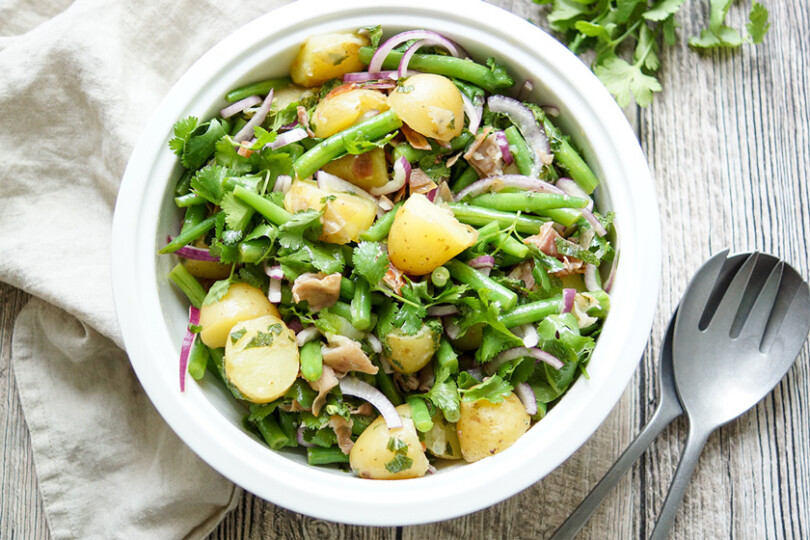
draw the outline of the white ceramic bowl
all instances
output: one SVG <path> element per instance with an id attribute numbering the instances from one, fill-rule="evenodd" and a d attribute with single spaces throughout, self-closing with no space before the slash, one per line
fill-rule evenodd
<path id="1" fill-rule="evenodd" d="M 130 360 L 147 394 L 166 421 L 201 458 L 234 482 L 268 501 L 310 516 L 346 523 L 389 526 L 430 522 L 462 515 L 494 504 L 522 490 L 554 470 L 587 440 L 615 405 L 631 377 L 645 347 L 654 314 L 661 265 L 659 216 L 651 176 L 634 134 L 618 106 L 585 65 L 552 37 L 511 13 L 478 1 L 384 0 L 370 4 L 364 1 L 300 0 L 261 17 L 224 39 L 189 69 L 156 110 L 134 150 L 121 185 L 113 227 L 113 285 L 118 316 Z M 166 279 L 175 258 L 155 254 L 167 235 L 175 233 L 180 217 L 170 195 L 181 168 L 167 146 L 175 120 L 191 115 L 208 118 L 224 105 L 222 96 L 237 85 L 285 74 L 301 42 L 312 34 L 382 24 L 387 33 L 416 28 L 435 30 L 459 42 L 478 60 L 493 56 L 508 66 L 519 87 L 526 78 L 534 82 L 534 102 L 559 106 L 561 126 L 583 149 L 586 158 L 603 182 L 597 194 L 602 209 L 613 209 L 621 236 L 621 255 L 612 294 L 612 308 L 588 368 L 590 381 L 581 377 L 544 419 L 506 451 L 473 464 L 459 464 L 424 478 L 388 482 L 365 480 L 340 471 L 308 466 L 303 454 L 275 452 L 240 427 L 244 411 L 214 380 L 190 381 L 184 394 L 178 388 L 179 345 L 187 322 L 187 303 Z"/>

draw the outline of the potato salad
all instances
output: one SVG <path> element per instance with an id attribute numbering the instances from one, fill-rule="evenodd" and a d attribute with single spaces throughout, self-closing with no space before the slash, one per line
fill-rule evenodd
<path id="1" fill-rule="evenodd" d="M 418 478 L 453 460 L 475 462 L 506 450 L 548 412 L 586 368 L 609 308 L 609 293 L 617 258 L 612 213 L 599 213 L 591 196 L 600 183 L 575 146 L 555 125 L 560 113 L 553 104 L 528 102 L 532 81 L 515 82 L 500 58 L 470 58 L 462 45 L 432 31 L 416 30 L 384 35 L 384 28 L 369 27 L 309 37 L 300 47 L 286 77 L 262 80 L 236 88 L 223 97 L 228 104 L 213 118 L 188 117 L 177 121 L 169 145 L 183 167 L 173 191 L 175 205 L 185 214 L 177 232 L 158 250 L 177 262 L 168 276 L 189 301 L 189 323 L 180 354 L 180 392 L 188 377 L 217 379 L 245 408 L 244 427 L 273 449 L 305 453 L 310 464 L 345 468 L 366 479 Z"/>

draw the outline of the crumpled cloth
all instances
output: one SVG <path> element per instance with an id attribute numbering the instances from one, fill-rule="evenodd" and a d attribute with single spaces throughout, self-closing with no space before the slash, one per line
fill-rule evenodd
<path id="1" fill-rule="evenodd" d="M 190 0 L 132 2 L 127 0 L 6 0 L 0 9 L 0 279 L 35 296 L 15 321 L 12 348 L 12 364 L 32 444 L 37 475 L 52 538 L 200 538 L 206 536 L 238 501 L 242 491 L 217 473 L 188 449 L 163 421 L 145 395 L 123 351 L 112 298 L 110 267 L 111 224 L 117 191 L 132 148 L 151 113 L 181 74 L 211 46 L 250 20 L 282 4 L 284 0 L 244 0 L 238 3 Z"/>

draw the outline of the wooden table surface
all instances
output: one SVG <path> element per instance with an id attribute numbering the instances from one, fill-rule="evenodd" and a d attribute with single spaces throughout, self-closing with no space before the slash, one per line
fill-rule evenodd
<path id="1" fill-rule="evenodd" d="M 271 538 L 353 538 L 376 539 L 447 538 L 547 538 L 591 489 L 649 419 L 657 400 L 656 377 L 661 338 L 671 312 L 691 275 L 709 255 L 726 247 L 739 251 L 758 249 L 786 258 L 804 277 L 810 276 L 810 187 L 810 70 L 810 5 L 803 0 L 766 1 L 773 25 L 763 45 L 700 54 L 690 50 L 684 42 L 707 24 L 708 0 L 687 0 L 680 15 L 679 43 L 661 52 L 663 91 L 647 109 L 627 109 L 653 173 L 659 199 L 662 227 L 663 269 L 658 311 L 647 350 L 622 398 L 596 433 L 561 467 L 525 491 L 501 503 L 468 516 L 429 525 L 397 528 L 369 528 L 341 525 L 298 515 L 248 494 L 210 537 L 216 539 Z M 777 388 L 754 409 L 715 433 L 708 441 L 677 518 L 671 538 L 810 538 L 810 360 L 806 344 L 797 362 Z M 0 283 L 0 538 L 49 539 L 27 431 L 9 361 L 14 319 L 29 297 L 21 291 Z M 583 531 L 579 538 L 646 538 L 650 534 L 679 457 L 688 426 L 682 418 L 666 430 L 609 497 Z M 492 2 L 542 25 L 545 8 L 526 0 Z M 750 0 L 734 4 L 728 22 L 743 29 Z"/>

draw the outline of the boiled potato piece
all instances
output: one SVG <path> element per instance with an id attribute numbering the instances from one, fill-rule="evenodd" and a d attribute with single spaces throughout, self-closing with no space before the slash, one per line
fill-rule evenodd
<path id="1" fill-rule="evenodd" d="M 397 212 L 388 236 L 388 248 L 390 260 L 394 265 L 408 274 L 419 275 L 428 274 L 451 259 L 476 242 L 478 234 L 475 229 L 458 221 L 450 211 L 434 204 L 421 194 L 412 194 Z"/>
<path id="2" fill-rule="evenodd" d="M 426 450 L 436 457 L 453 460 L 462 459 L 459 439 L 456 430 L 455 424 L 447 422 L 439 410 L 433 416 L 433 428 L 424 434 L 424 442 L 426 446 Z"/>
<path id="3" fill-rule="evenodd" d="M 419 331 L 412 335 L 406 335 L 398 328 L 391 331 L 385 338 L 385 342 L 390 352 L 388 359 L 394 369 L 404 374 L 410 374 L 419 371 L 429 362 L 439 345 L 440 334 L 427 325 L 423 324 Z"/>
<path id="4" fill-rule="evenodd" d="M 290 76 L 296 84 L 306 87 L 312 87 L 317 86 L 330 79 L 341 77 L 346 73 L 363 70 L 364 65 L 360 60 L 358 52 L 361 47 L 371 44 L 367 38 L 354 33 L 328 33 L 309 37 L 302 45 L 290 68 Z"/>
<path id="5" fill-rule="evenodd" d="M 326 165 L 322 169 L 366 190 L 384 186 L 388 181 L 388 168 L 385 155 L 385 151 L 381 148 L 376 148 L 371 151 L 355 155 L 349 154 L 332 161 Z"/>
<path id="6" fill-rule="evenodd" d="M 411 128 L 421 134 L 442 141 L 447 141 L 461 134 L 464 126 L 463 103 L 460 91 L 451 80 L 441 75 L 423 73 L 409 77 L 394 89 L 389 96 L 388 102 L 399 118 Z"/>
<path id="7" fill-rule="evenodd" d="M 278 310 L 268 299 L 262 290 L 244 283 L 237 283 L 231 285 L 227 293 L 217 302 L 202 306 L 200 310 L 200 324 L 202 328 L 200 337 L 204 344 L 212 348 L 219 348 L 225 346 L 227 337 L 232 328 L 236 323 L 266 315 L 280 316 Z"/>
<path id="8" fill-rule="evenodd" d="M 284 394 L 294 382 L 299 372 L 299 351 L 294 333 L 277 316 L 268 315 L 237 323 L 231 330 L 225 346 L 224 369 L 227 379 L 248 400 L 254 403 L 267 403 L 276 399 Z"/>
<path id="9" fill-rule="evenodd" d="M 311 89 L 305 88 L 293 84 L 282 88 L 274 90 L 273 105 L 273 109 L 277 111 L 282 110 L 294 102 L 299 102 L 315 95 L 315 91 Z"/>
<path id="10" fill-rule="evenodd" d="M 381 415 L 375 419 L 359 436 L 350 453 L 350 465 L 353 471 L 361 477 L 375 479 L 402 479 L 420 477 L 424 475 L 428 468 L 428 462 L 411 416 L 410 405 L 404 404 L 396 407 L 403 424 L 401 428 L 389 429 Z"/>
<path id="11" fill-rule="evenodd" d="M 342 191 L 323 190 L 312 180 L 295 180 L 284 198 L 284 205 L 287 211 L 294 213 L 305 209 L 323 210 L 322 220 L 323 229 L 319 239 L 325 242 L 340 244 L 345 244 L 351 241 L 357 241 L 360 234 L 371 226 L 376 216 L 376 204 L 373 199 L 359 194 Z"/>
<path id="12" fill-rule="evenodd" d="M 496 404 L 484 399 L 473 402 L 461 402 L 460 418 L 456 426 L 462 455 L 465 461 L 474 462 L 505 450 L 521 437 L 530 427 L 531 420 L 522 403 L 514 393 L 510 393 L 501 403 Z"/>
<path id="13" fill-rule="evenodd" d="M 206 279 L 222 279 L 226 278 L 230 275 L 231 267 L 232 266 L 213 261 L 207 261 L 191 259 L 186 259 L 182 261 L 183 266 L 195 277 Z"/>
<path id="14" fill-rule="evenodd" d="M 337 87 L 328 94 L 316 106 L 312 119 L 314 126 L 315 137 L 325 138 L 351 127 L 367 113 L 374 111 L 383 112 L 389 109 L 386 96 L 379 91 L 361 88 L 354 88 L 353 85 L 348 84 Z"/>

